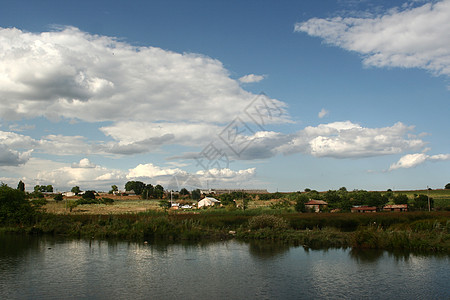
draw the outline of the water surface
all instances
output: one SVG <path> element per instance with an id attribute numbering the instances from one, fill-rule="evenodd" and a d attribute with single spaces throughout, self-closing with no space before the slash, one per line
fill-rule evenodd
<path id="1" fill-rule="evenodd" d="M 244 243 L 233 240 L 224 242 L 204 244 L 150 244 L 108 241 L 69 240 L 46 237 L 0 236 L 0 299 L 344 299 L 450 299 L 450 268 L 448 256 L 428 256 L 409 254 L 394 254 L 383 251 L 354 251 L 347 249 L 313 250 L 270 243 Z"/>

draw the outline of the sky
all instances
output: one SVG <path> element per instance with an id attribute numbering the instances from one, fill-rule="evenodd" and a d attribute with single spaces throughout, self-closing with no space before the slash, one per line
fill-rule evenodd
<path id="1" fill-rule="evenodd" d="M 35 185 L 53 185 L 54 189 L 62 192 L 78 186 L 83 190 L 109 191 L 114 184 L 122 189 L 128 180 L 161 185 L 172 190 L 201 188 L 266 189 L 272 192 L 302 191 L 307 188 L 323 191 L 334 189 L 396 190 L 442 188 L 450 181 L 450 0 L 432 1 L 346 1 L 340 0 L 306 1 L 53 1 L 2 0 L 0 15 L 0 181 L 15 188 L 21 179 L 30 192 Z"/>

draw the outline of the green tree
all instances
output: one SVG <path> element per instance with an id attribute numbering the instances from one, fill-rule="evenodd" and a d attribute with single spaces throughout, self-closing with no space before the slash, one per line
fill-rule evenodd
<path id="1" fill-rule="evenodd" d="M 74 186 L 71 190 L 72 193 L 75 193 L 75 195 L 78 195 L 81 191 L 79 186 Z"/>
<path id="2" fill-rule="evenodd" d="M 63 196 L 60 192 L 59 194 L 55 195 L 53 199 L 57 202 L 62 201 L 63 200 Z"/>
<path id="3" fill-rule="evenodd" d="M 18 184 L 17 190 L 18 189 L 20 191 L 25 192 L 25 185 L 23 181 L 21 179 Z"/>
<path id="4" fill-rule="evenodd" d="M 111 187 L 111 191 L 110 189 L 109 194 L 113 194 L 113 193 L 118 191 L 118 186 L 116 185 L 112 185 Z"/>
<path id="5" fill-rule="evenodd" d="M 418 210 L 428 210 L 428 201 L 430 201 L 430 208 L 432 209 L 434 206 L 434 202 L 433 198 L 430 197 L 430 198 L 426 195 L 421 194 L 419 195 L 415 195 L 414 202 L 414 208 Z"/>
<path id="6" fill-rule="evenodd" d="M 26 198 L 26 194 L 19 190 L 11 188 L 4 184 L 0 185 L 0 224 L 30 224 L 35 214 L 36 213 L 31 204 Z"/>
<path id="7" fill-rule="evenodd" d="M 128 191 L 134 191 L 136 195 L 141 195 L 146 185 L 143 182 L 139 181 L 128 181 L 125 185 L 125 190 Z"/>
<path id="8" fill-rule="evenodd" d="M 53 186 L 51 185 L 46 185 L 48 186 L 42 185 L 36 185 L 34 188 L 34 192 L 40 192 L 42 193 L 47 192 L 51 192 L 49 193 L 53 192 Z"/>
<path id="9" fill-rule="evenodd" d="M 393 200 L 395 204 L 408 204 L 408 197 L 404 194 L 398 194 L 393 197 Z"/>
<path id="10" fill-rule="evenodd" d="M 154 197 L 158 199 L 162 199 L 164 195 L 164 190 L 163 186 L 162 186 L 158 184 L 154 188 Z"/>
<path id="11" fill-rule="evenodd" d="M 190 194 L 190 193 L 186 188 L 182 188 L 180 191 L 180 195 L 187 196 L 191 195 Z"/>
<path id="12" fill-rule="evenodd" d="M 305 203 L 309 201 L 309 200 L 308 196 L 304 194 L 301 194 L 297 196 L 295 200 L 296 201 L 295 206 L 295 210 L 298 212 L 306 212 L 306 210 Z"/>
<path id="13" fill-rule="evenodd" d="M 144 199 L 150 199 L 154 197 L 154 188 L 152 184 L 147 184 L 143 190 L 142 193 L 141 197 Z"/>
<path id="14" fill-rule="evenodd" d="M 191 194 L 193 200 L 196 200 L 194 201 L 200 200 L 201 196 L 201 191 L 198 189 L 196 189 L 192 191 Z"/>
<path id="15" fill-rule="evenodd" d="M 450 183 L 449 183 L 445 185 L 445 189 L 450 189 Z"/>

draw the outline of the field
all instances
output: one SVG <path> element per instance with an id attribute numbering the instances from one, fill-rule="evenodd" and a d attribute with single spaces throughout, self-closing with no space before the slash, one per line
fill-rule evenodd
<path id="1" fill-rule="evenodd" d="M 106 197 L 114 200 L 114 204 L 98 204 L 80 205 L 72 209 L 71 213 L 69 207 L 70 202 L 73 202 L 79 199 L 79 197 L 69 197 L 64 199 L 63 201 L 57 202 L 50 198 L 47 198 L 48 203 L 43 207 L 46 212 L 56 214 L 64 214 L 68 213 L 75 214 L 90 214 L 94 215 L 111 214 L 120 214 L 144 212 L 148 210 L 156 210 L 160 209 L 158 200 L 143 200 L 138 196 L 118 196 L 103 194 L 98 197 Z"/>
<path id="2" fill-rule="evenodd" d="M 69 197 L 60 202 L 56 202 L 50 197 L 46 198 L 48 202 L 43 208 L 49 213 L 58 214 L 65 214 L 69 213 L 74 214 L 85 214 L 100 215 L 132 213 L 138 213 L 148 211 L 162 211 L 158 200 L 143 200 L 138 196 L 119 196 L 107 194 L 100 194 L 98 198 L 106 197 L 114 200 L 114 204 L 98 204 L 80 205 L 72 209 L 71 213 L 69 207 L 70 202 L 76 201 L 80 197 Z M 450 190 L 440 189 L 442 190 L 429 190 L 395 191 L 394 194 L 404 194 L 408 196 L 408 198 L 413 199 L 415 194 L 417 195 L 421 194 L 428 195 L 434 199 L 435 207 L 439 208 L 439 210 L 450 210 Z M 250 210 L 255 209 L 269 209 L 272 204 L 277 203 L 278 200 L 257 200 L 255 201 L 250 201 L 248 207 Z M 238 201 L 236 201 L 238 205 L 242 204 Z"/>

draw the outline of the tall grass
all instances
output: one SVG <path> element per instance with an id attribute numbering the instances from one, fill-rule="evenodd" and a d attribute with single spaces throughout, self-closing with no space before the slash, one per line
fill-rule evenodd
<path id="1" fill-rule="evenodd" d="M 374 214 L 288 213 L 283 210 L 258 210 L 259 214 L 254 211 L 230 211 L 218 209 L 200 213 L 170 213 L 151 211 L 133 214 L 87 215 L 69 215 L 41 214 L 30 227 L 2 228 L 4 230 L 27 232 L 31 234 L 49 234 L 91 238 L 115 238 L 133 240 L 141 240 L 162 239 L 171 241 L 221 239 L 236 237 L 246 240 L 257 240 L 266 239 L 275 240 L 313 247 L 343 247 L 389 249 L 403 249 L 450 252 L 450 212 L 440 212 L 378 213 Z"/>

